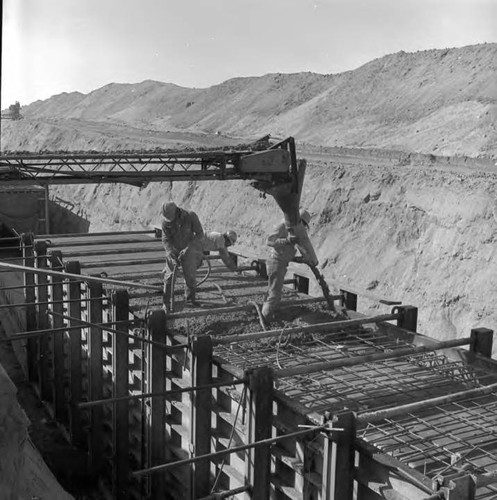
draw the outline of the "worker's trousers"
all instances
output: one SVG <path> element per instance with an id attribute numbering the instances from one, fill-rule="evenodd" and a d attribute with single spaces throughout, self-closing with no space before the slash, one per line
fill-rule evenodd
<path id="1" fill-rule="evenodd" d="M 196 244 L 193 244 L 187 248 L 179 259 L 182 269 L 186 287 L 185 292 L 185 300 L 195 300 L 196 276 L 196 272 L 201 263 L 203 258 L 203 254 L 200 246 Z M 171 297 L 173 292 L 172 285 L 173 274 L 177 271 L 177 262 L 172 258 L 166 256 L 166 264 L 163 270 L 164 289 L 163 298 L 164 304 L 169 305 L 171 302 Z"/>
<path id="2" fill-rule="evenodd" d="M 284 259 L 269 258 L 266 263 L 268 278 L 268 290 L 266 299 L 262 307 L 262 313 L 265 319 L 270 320 L 274 319 L 274 315 L 279 308 L 281 300 L 283 285 L 288 266 L 288 260 Z"/>

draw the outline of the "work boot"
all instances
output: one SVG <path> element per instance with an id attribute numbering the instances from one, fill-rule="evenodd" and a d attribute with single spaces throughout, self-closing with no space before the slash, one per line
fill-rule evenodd
<path id="1" fill-rule="evenodd" d="M 261 315 L 263 319 L 267 326 L 268 325 L 273 321 L 275 320 L 275 312 L 267 302 L 265 302 L 262 307 L 261 310 Z"/>
<path id="2" fill-rule="evenodd" d="M 164 282 L 163 291 L 163 308 L 168 314 L 170 311 L 171 307 L 172 289 L 171 282 Z"/>
<path id="3" fill-rule="evenodd" d="M 190 289 L 186 292 L 185 297 L 185 302 L 189 305 L 198 306 L 198 302 L 196 301 L 195 290 Z"/>

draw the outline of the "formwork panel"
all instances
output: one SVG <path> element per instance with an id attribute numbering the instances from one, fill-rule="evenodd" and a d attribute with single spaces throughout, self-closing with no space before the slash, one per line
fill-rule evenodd
<path id="1" fill-rule="evenodd" d="M 495 363 L 468 363 L 469 357 L 455 355 L 448 349 L 436 351 L 436 342 L 402 330 L 389 323 L 374 321 L 355 326 L 313 330 L 313 323 L 333 323 L 336 319 L 323 302 L 291 305 L 277 333 L 265 337 L 255 306 L 234 310 L 228 308 L 252 301 L 261 304 L 267 283 L 251 271 L 241 276 L 232 275 L 215 262 L 211 262 L 209 280 L 199 288 L 203 303 L 201 308 L 185 308 L 182 297 L 183 279 L 178 275 L 177 310 L 166 319 L 170 345 L 186 342 L 189 348 L 166 352 L 166 390 L 186 390 L 164 396 L 166 461 L 172 461 L 192 457 L 192 437 L 197 429 L 193 415 L 195 396 L 191 342 L 198 335 L 209 335 L 213 342 L 212 381 L 232 381 L 261 366 L 270 367 L 275 378 L 272 437 L 282 436 L 299 429 L 301 425 L 316 425 L 316 420 L 327 421 L 345 409 L 357 412 L 358 416 L 404 406 L 478 388 L 497 382 Z M 355 444 L 368 443 L 379 455 L 359 455 L 357 475 L 358 500 L 384 495 L 412 500 L 430 492 L 431 484 L 455 474 L 471 473 L 479 477 L 497 470 L 497 441 L 493 424 L 496 420 L 497 397 L 492 393 L 410 411 L 398 416 L 359 424 Z M 151 286 L 151 290 L 130 292 L 131 319 L 145 320 L 149 311 L 161 307 L 161 243 L 148 235 L 117 235 L 55 238 L 51 242 L 52 251 L 59 247 L 70 255 L 84 258 L 83 272 L 91 273 L 103 271 L 109 279 L 124 278 Z M 326 432 L 310 432 L 307 437 L 287 438 L 271 446 L 271 498 L 322 499 L 328 464 L 323 455 Z M 211 414 L 204 424 L 212 433 L 211 452 L 248 444 L 246 383 L 210 389 Z M 211 459 L 209 482 L 215 491 L 243 486 L 246 481 L 247 451 Z M 133 463 L 135 470 L 149 466 L 144 450 L 149 446 L 143 428 L 147 425 L 150 401 L 133 402 Z M 130 364 L 129 392 L 136 395 L 147 390 L 148 360 L 143 348 L 131 343 L 127 358 Z M 111 397 L 113 393 L 114 335 L 107 332 L 102 334 L 103 397 Z M 171 468 L 167 474 L 172 492 L 188 497 L 195 479 L 192 465 Z M 88 399 L 89 327 L 81 329 L 82 400 Z M 262 334 L 256 341 L 238 339 L 231 343 L 216 343 L 217 339 L 255 333 Z M 487 477 L 485 485 L 478 488 L 476 498 L 483 499 L 495 492 Z M 87 288 L 82 286 L 82 320 L 89 321 Z M 285 289 L 283 304 L 301 300 L 302 294 Z M 112 433 L 112 410 L 104 409 L 103 418 Z M 378 460 L 380 455 L 389 458 L 395 466 L 386 466 Z M 425 352 L 414 352 L 421 345 L 434 350 Z M 138 244 L 147 250 L 139 260 Z M 412 476 L 400 474 L 399 470 L 411 470 Z M 84 409 L 81 414 L 86 420 L 91 412 Z M 312 369 L 320 363 L 331 368 Z M 373 358 L 379 354 L 389 356 L 384 359 Z M 108 460 L 103 469 L 108 472 Z"/>

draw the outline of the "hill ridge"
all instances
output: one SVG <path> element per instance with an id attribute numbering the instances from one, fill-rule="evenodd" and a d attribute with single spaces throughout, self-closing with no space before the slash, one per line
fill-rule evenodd
<path id="1" fill-rule="evenodd" d="M 113 123 L 162 132 L 173 131 L 198 132 L 241 137 L 263 135 L 269 132 L 277 136 L 295 136 L 299 141 L 328 146 L 390 149 L 450 156 L 456 154 L 468 156 L 497 156 L 497 133 L 495 129 L 497 114 L 497 42 L 463 47 L 394 53 L 370 61 L 355 69 L 336 74 L 322 74 L 310 72 L 288 73 L 271 73 L 261 76 L 233 78 L 204 89 L 182 87 L 175 84 L 147 80 L 133 84 L 110 83 L 87 94 L 77 92 L 62 94 L 23 107 L 22 112 L 26 119 L 56 119 L 59 124 L 68 119 L 89 122 Z M 7 135 L 1 142 L 10 142 Z"/>

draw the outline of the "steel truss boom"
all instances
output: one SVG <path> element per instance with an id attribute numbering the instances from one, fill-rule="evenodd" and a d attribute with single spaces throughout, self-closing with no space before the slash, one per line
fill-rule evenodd
<path id="1" fill-rule="evenodd" d="M 250 149 L 243 151 L 226 151 L 122 152 L 96 153 L 10 153 L 0 154 L 0 184 L 31 184 L 45 185 L 95 183 L 127 183 L 141 187 L 151 182 L 169 181 L 250 179 L 264 181 L 288 182 L 292 177 L 296 163 L 294 138 L 290 137 L 266 150 Z"/>

